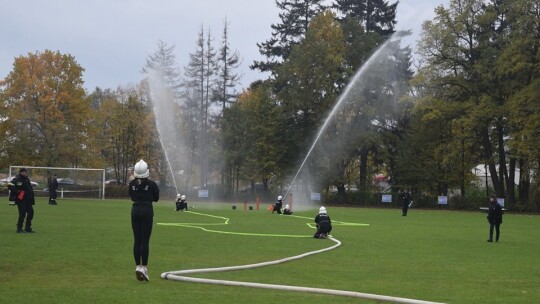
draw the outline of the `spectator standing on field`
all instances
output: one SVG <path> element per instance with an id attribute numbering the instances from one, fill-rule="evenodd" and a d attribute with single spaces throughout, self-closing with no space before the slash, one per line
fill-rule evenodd
<path id="1" fill-rule="evenodd" d="M 48 186 L 49 192 L 49 204 L 52 205 L 57 205 L 56 199 L 57 197 L 58 182 L 56 177 L 56 173 L 55 175 L 53 175 L 49 182 Z"/>
<path id="2" fill-rule="evenodd" d="M 136 276 L 139 281 L 149 281 L 148 268 L 147 269 L 149 254 L 149 243 L 152 230 L 153 220 L 153 208 L 152 203 L 159 201 L 159 189 L 156 183 L 149 179 L 149 169 L 147 163 L 141 159 L 134 167 L 134 178 L 129 184 L 129 194 L 133 203 L 131 211 L 131 220 L 134 239 L 133 251 L 136 267 Z"/>
<path id="3" fill-rule="evenodd" d="M 332 229 L 331 220 L 327 212 L 326 208 L 324 206 L 320 207 L 319 212 L 315 218 L 314 221 L 316 224 L 317 230 L 315 234 L 314 233 L 314 238 L 326 238 L 331 231 Z"/>
<path id="4" fill-rule="evenodd" d="M 21 168 L 16 176 L 7 184 L 10 191 L 10 197 L 12 194 L 18 209 L 19 214 L 16 233 L 33 233 L 32 226 L 32 221 L 34 214 L 33 204 L 35 206 L 35 199 L 33 190 L 26 168 Z M 23 231 L 23 224 L 25 224 L 25 227 Z"/>
<path id="5" fill-rule="evenodd" d="M 402 216 L 407 216 L 407 214 L 411 201 L 411 195 L 409 191 L 407 190 L 405 190 L 401 195 L 401 199 L 403 204 L 402 209 Z"/>
<path id="6" fill-rule="evenodd" d="M 502 217 L 503 213 L 501 205 L 497 202 L 497 198 L 495 196 L 491 196 L 490 201 L 490 205 L 488 211 L 487 219 L 490 225 L 489 236 L 488 242 L 493 242 L 493 231 L 495 227 L 496 233 L 496 242 L 500 241 L 499 240 L 500 232 L 500 224 L 502 224 Z"/>

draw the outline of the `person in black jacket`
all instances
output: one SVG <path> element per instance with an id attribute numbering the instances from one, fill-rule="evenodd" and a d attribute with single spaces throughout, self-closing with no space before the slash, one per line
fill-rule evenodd
<path id="1" fill-rule="evenodd" d="M 499 240 L 500 232 L 500 224 L 502 224 L 502 217 L 503 213 L 501 205 L 497 202 L 497 200 L 495 196 L 491 196 L 490 201 L 490 205 L 488 211 L 487 219 L 490 225 L 489 236 L 488 242 L 493 242 L 493 231 L 495 227 L 496 233 L 496 242 L 500 241 Z"/>
<path id="2" fill-rule="evenodd" d="M 283 210 L 283 214 L 286 215 L 292 215 L 292 211 L 288 204 L 286 204 Z"/>
<path id="3" fill-rule="evenodd" d="M 282 214 L 282 210 L 283 198 L 282 196 L 278 196 L 276 203 L 275 203 L 273 208 L 272 213 L 277 212 L 278 214 Z"/>
<path id="4" fill-rule="evenodd" d="M 411 195 L 409 191 L 407 190 L 406 190 L 402 193 L 401 194 L 401 199 L 403 204 L 402 207 L 402 216 L 407 216 L 407 214 L 411 201 Z"/>
<path id="5" fill-rule="evenodd" d="M 319 214 L 315 217 L 314 221 L 316 224 L 317 230 L 313 237 L 316 238 L 327 238 L 332 229 L 331 220 L 324 206 L 322 206 L 319 210 Z"/>
<path id="6" fill-rule="evenodd" d="M 57 197 L 58 181 L 56 177 L 56 175 L 53 175 L 49 182 L 48 186 L 49 192 L 49 204 L 52 205 L 57 205 L 56 199 Z"/>
<path id="7" fill-rule="evenodd" d="M 176 205 L 175 211 L 182 211 L 186 210 L 187 212 L 188 208 L 186 198 L 186 196 L 184 195 L 177 194 L 177 199 L 175 203 Z"/>
<path id="8" fill-rule="evenodd" d="M 21 168 L 18 175 L 15 176 L 8 185 L 11 195 L 14 195 L 15 202 L 18 207 L 18 211 L 19 215 L 17 225 L 17 233 L 33 233 L 32 226 L 32 221 L 34 214 L 33 204 L 35 206 L 35 199 L 33 190 L 26 168 Z M 24 231 L 22 228 L 24 223 L 25 225 Z"/>
<path id="9" fill-rule="evenodd" d="M 149 169 L 147 163 L 141 159 L 134 167 L 134 178 L 129 184 L 129 194 L 133 203 L 131 211 L 131 218 L 134 241 L 133 251 L 136 267 L 136 276 L 139 281 L 149 281 L 148 271 L 149 245 L 153 222 L 153 209 L 152 202 L 157 202 L 159 199 L 159 189 L 156 183 L 149 179 Z"/>

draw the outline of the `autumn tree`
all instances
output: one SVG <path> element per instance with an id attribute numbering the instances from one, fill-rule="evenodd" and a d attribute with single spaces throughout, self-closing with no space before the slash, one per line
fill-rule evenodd
<path id="1" fill-rule="evenodd" d="M 12 164 L 24 164 L 33 165 L 78 167 L 88 165 L 93 158 L 93 154 L 89 147 L 89 140 L 92 135 L 89 131 L 89 125 L 91 114 L 91 108 L 85 96 L 82 77 L 84 70 L 71 55 L 47 50 L 41 52 L 37 52 L 15 58 L 13 69 L 4 80 L 0 82 L 1 93 L 0 98 L 2 100 L 4 109 L 0 123 L 0 131 L 2 138 L 0 151 L 4 154 L 3 165 Z"/>
<path id="2" fill-rule="evenodd" d="M 152 168 L 158 168 L 161 161 L 161 148 L 150 103 L 147 98 L 147 89 L 142 85 L 123 88 L 119 87 L 116 91 L 107 90 L 103 92 L 96 90 L 89 96 L 100 99 L 100 106 L 97 110 L 96 124 L 100 126 L 96 139 L 100 149 L 100 154 L 114 172 L 115 178 L 121 185 L 129 183 L 130 168 L 142 157 Z M 162 170 L 155 170 L 158 174 Z M 161 175 L 157 178 L 162 179 Z"/>
<path id="3" fill-rule="evenodd" d="M 517 166 L 524 166 L 525 172 L 531 172 L 532 167 L 523 145 L 522 136 L 526 134 L 532 140 L 531 133 L 520 131 L 527 129 L 523 122 L 536 115 L 535 106 L 529 103 L 536 95 L 532 95 L 537 77 L 533 67 L 538 64 L 538 2 L 525 0 L 517 2 L 504 0 L 482 1 L 476 0 L 460 1 L 454 0 L 446 7 L 437 7 L 435 20 L 424 23 L 420 49 L 426 64 L 419 71 L 414 81 L 423 87 L 423 97 L 418 101 L 425 110 L 424 119 L 438 113 L 446 131 L 443 163 L 460 165 L 450 171 L 459 173 L 462 192 L 468 182 L 466 173 L 479 163 L 486 163 L 495 193 L 498 197 L 506 197 L 511 207 L 516 203 L 515 178 Z M 519 187 L 522 196 L 526 199 L 526 190 L 530 176 L 525 173 Z M 526 112 L 519 106 L 532 105 Z"/>

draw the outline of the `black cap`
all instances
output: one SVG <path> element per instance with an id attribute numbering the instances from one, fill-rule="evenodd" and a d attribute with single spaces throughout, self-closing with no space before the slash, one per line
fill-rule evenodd
<path id="1" fill-rule="evenodd" d="M 26 168 L 20 168 L 19 173 L 26 172 L 27 172 Z"/>

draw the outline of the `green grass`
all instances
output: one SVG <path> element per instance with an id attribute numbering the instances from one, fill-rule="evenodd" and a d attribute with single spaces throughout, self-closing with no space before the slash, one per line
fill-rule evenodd
<path id="1" fill-rule="evenodd" d="M 42 199 L 35 205 L 34 234 L 15 234 L 17 210 L 5 200 L 0 206 L 0 303 L 276 303 L 376 303 L 368 300 L 302 293 L 168 281 L 160 279 L 161 272 L 186 269 L 238 265 L 278 259 L 331 246 L 333 241 L 316 239 L 250 236 L 211 233 L 192 228 L 154 225 L 152 237 L 149 267 L 151 282 L 143 283 L 135 280 L 130 219 L 131 202 L 124 200 L 60 200 L 58 206 L 50 206 Z M 332 220 L 371 224 L 367 227 L 334 225 L 333 235 L 344 244 L 338 249 L 284 264 L 251 270 L 195 275 L 199 277 L 336 289 L 451 303 L 538 303 L 540 296 L 540 216 L 506 214 L 501 229 L 501 243 L 487 243 L 488 225 L 484 214 L 477 212 L 430 211 L 411 209 L 408 217 L 402 217 L 397 209 L 363 209 L 329 207 Z M 233 232 L 309 235 L 314 232 L 306 224 L 312 220 L 270 214 L 266 211 L 233 210 L 225 203 L 223 208 L 206 209 L 199 205 L 194 211 L 230 218 L 229 225 L 206 227 L 212 229 Z M 223 223 L 222 220 L 189 213 L 173 212 L 173 202 L 154 204 L 155 222 Z M 314 211 L 297 213 L 312 219 Z"/>

